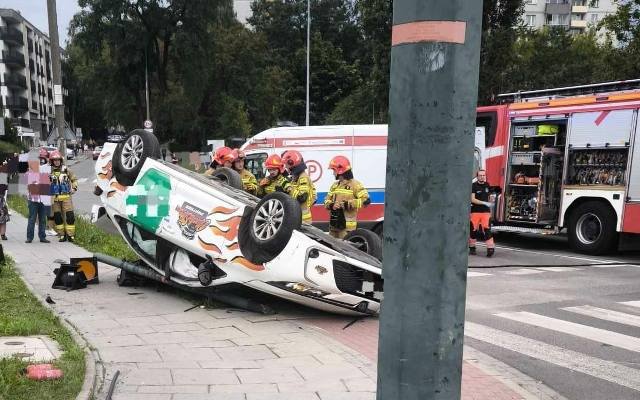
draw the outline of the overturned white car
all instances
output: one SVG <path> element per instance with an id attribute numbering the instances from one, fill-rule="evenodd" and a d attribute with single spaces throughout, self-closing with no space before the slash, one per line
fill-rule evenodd
<path id="1" fill-rule="evenodd" d="M 241 182 L 235 171 L 223 168 L 216 173 L 213 179 L 161 160 L 158 142 L 153 134 L 143 130 L 134 130 L 120 143 L 106 143 L 96 163 L 97 184 L 96 193 L 100 196 L 105 212 L 131 247 L 152 270 L 176 284 L 193 288 L 212 287 L 233 283 L 239 283 L 260 291 L 316 308 L 334 312 L 358 314 L 378 314 L 384 285 L 381 276 L 381 245 L 378 237 L 370 231 L 355 231 L 349 238 L 351 243 L 335 239 L 312 226 L 302 223 L 299 205 L 286 194 L 275 192 L 260 200 L 240 190 Z M 126 271 L 122 271 L 119 281 L 126 279 Z"/>

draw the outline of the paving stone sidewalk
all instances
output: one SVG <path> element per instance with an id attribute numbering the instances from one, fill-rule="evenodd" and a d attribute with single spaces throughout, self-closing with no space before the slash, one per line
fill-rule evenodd
<path id="1" fill-rule="evenodd" d="M 115 283 L 118 269 L 101 264 L 99 270 L 100 284 L 70 292 L 52 289 L 54 260 L 90 255 L 84 250 L 70 243 L 25 243 L 26 219 L 14 212 L 7 228 L 8 241 L 3 241 L 4 250 L 16 260 L 17 268 L 39 297 L 50 295 L 54 300 L 53 310 L 75 327 L 91 345 L 98 359 L 98 371 L 102 381 L 97 391 L 97 399 L 104 399 L 116 371 L 121 371 L 115 387 L 114 400 L 167 400 L 226 399 L 259 400 L 283 399 L 344 400 L 375 399 L 376 368 L 370 350 L 351 345 L 336 333 L 335 325 L 326 325 L 332 316 L 301 308 L 271 316 L 224 308 L 185 310 L 193 306 L 190 301 L 172 291 L 157 291 L 155 287 L 121 288 Z M 503 373 L 488 370 L 475 358 L 464 365 L 463 391 L 465 400 L 534 399 L 515 380 Z"/>

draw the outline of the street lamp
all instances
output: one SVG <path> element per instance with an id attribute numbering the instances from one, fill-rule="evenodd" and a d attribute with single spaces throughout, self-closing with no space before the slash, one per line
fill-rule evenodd
<path id="1" fill-rule="evenodd" d="M 311 12 L 310 1 L 312 0 L 307 0 L 307 40 L 306 63 L 306 126 L 309 126 L 309 119 L 310 97 L 310 35 L 311 21 L 311 17 L 310 10 Z"/>

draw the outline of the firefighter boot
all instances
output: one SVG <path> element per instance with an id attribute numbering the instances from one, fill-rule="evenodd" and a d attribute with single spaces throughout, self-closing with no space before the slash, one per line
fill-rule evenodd
<path id="1" fill-rule="evenodd" d="M 476 255 L 476 247 L 469 247 L 469 255 Z"/>
<path id="2" fill-rule="evenodd" d="M 487 248 L 487 254 L 486 256 L 488 257 L 492 257 L 494 255 L 495 251 L 495 249 L 493 248 Z"/>

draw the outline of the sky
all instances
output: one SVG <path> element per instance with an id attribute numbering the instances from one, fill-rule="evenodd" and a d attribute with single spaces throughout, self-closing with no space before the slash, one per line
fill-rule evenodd
<path id="1" fill-rule="evenodd" d="M 47 0 L 0 0 L 0 8 L 10 8 L 20 12 L 22 16 L 45 34 L 49 35 L 47 11 Z M 69 24 L 74 14 L 80 11 L 77 0 L 57 0 L 57 14 L 60 42 L 61 47 L 65 47 L 67 39 L 67 33 Z"/>

